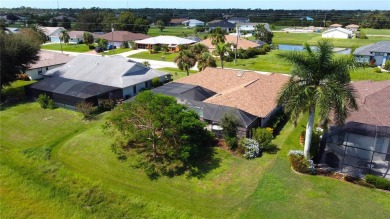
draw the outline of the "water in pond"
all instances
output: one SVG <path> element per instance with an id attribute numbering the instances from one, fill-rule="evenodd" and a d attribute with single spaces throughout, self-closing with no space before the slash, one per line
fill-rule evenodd
<path id="1" fill-rule="evenodd" d="M 279 44 L 279 50 L 288 51 L 301 51 L 305 48 L 301 45 L 293 45 L 283 44 Z M 350 54 L 351 50 L 350 48 L 334 48 L 335 53 L 342 54 Z M 312 50 L 313 49 L 317 48 L 315 46 L 311 46 Z"/>

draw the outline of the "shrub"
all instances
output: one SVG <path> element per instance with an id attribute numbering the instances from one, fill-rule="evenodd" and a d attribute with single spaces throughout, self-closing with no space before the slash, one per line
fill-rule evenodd
<path id="1" fill-rule="evenodd" d="M 379 68 L 374 68 L 374 72 L 377 73 L 382 73 L 381 69 Z"/>
<path id="2" fill-rule="evenodd" d="M 386 70 L 390 70 L 390 60 L 387 60 L 385 63 L 384 69 Z"/>
<path id="3" fill-rule="evenodd" d="M 273 135 L 271 130 L 264 128 L 258 128 L 253 130 L 253 137 L 258 144 L 261 151 L 270 152 L 275 150 L 276 146 L 277 145 L 272 144 L 271 142 L 273 138 Z"/>
<path id="4" fill-rule="evenodd" d="M 112 99 L 103 99 L 99 101 L 99 109 L 104 111 L 108 111 L 114 108 L 115 106 L 115 101 Z"/>
<path id="5" fill-rule="evenodd" d="M 221 123 L 220 125 L 222 128 L 222 134 L 227 144 L 230 149 L 235 150 L 238 144 L 237 134 L 237 130 L 239 125 L 239 121 L 235 115 L 229 112 L 223 115 L 221 119 Z"/>
<path id="6" fill-rule="evenodd" d="M 228 136 L 224 137 L 224 139 L 226 143 L 230 150 L 235 150 L 238 146 L 238 138 L 236 137 L 231 137 Z"/>
<path id="7" fill-rule="evenodd" d="M 77 111 L 83 114 L 84 115 L 84 119 L 88 119 L 92 118 L 92 114 L 94 110 L 93 104 L 88 102 L 86 102 L 82 101 L 84 102 L 80 102 L 76 104 L 76 111 Z"/>
<path id="8" fill-rule="evenodd" d="M 17 76 L 18 80 L 29 81 L 30 81 L 30 79 L 28 75 L 29 74 L 23 73 L 22 74 L 18 74 Z"/>
<path id="9" fill-rule="evenodd" d="M 159 45 L 154 45 L 153 48 L 153 52 L 156 53 L 160 52 L 161 50 L 161 46 Z"/>
<path id="10" fill-rule="evenodd" d="M 295 171 L 302 173 L 315 175 L 316 174 L 316 170 L 314 166 L 314 164 L 312 160 L 307 160 L 304 156 L 303 151 L 297 150 L 290 150 L 288 154 L 289 159 L 292 167 Z"/>
<path id="11" fill-rule="evenodd" d="M 152 87 L 155 88 L 161 86 L 163 83 L 159 81 L 161 80 L 157 77 L 155 78 L 153 78 L 152 81 Z"/>
<path id="12" fill-rule="evenodd" d="M 352 176 L 346 175 L 344 178 L 345 181 L 349 182 L 362 186 L 371 188 L 375 188 L 374 187 L 372 184 L 368 183 L 364 180 L 363 180 L 360 178 Z"/>
<path id="13" fill-rule="evenodd" d="M 371 184 L 377 188 L 381 189 L 388 190 L 390 191 L 390 181 L 384 178 L 368 174 L 365 178 L 366 182 Z"/>
<path id="14" fill-rule="evenodd" d="M 259 145 L 257 141 L 253 139 L 244 138 L 240 140 L 240 143 L 239 148 L 241 148 L 245 151 L 244 152 L 243 156 L 247 159 L 253 159 L 259 156 L 260 156 L 261 152 Z"/>
<path id="15" fill-rule="evenodd" d="M 120 48 L 129 48 L 129 43 L 126 41 L 125 41 L 121 43 Z"/>
<path id="16" fill-rule="evenodd" d="M 43 109 L 52 109 L 56 108 L 54 101 L 48 96 L 45 94 L 40 94 L 37 99 L 37 101 Z"/>

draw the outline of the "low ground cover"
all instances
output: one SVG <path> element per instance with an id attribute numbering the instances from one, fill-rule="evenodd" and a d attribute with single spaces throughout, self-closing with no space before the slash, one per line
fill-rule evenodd
<path id="1" fill-rule="evenodd" d="M 85 52 L 90 51 L 89 47 L 87 45 L 83 44 L 66 44 L 62 43 L 62 50 L 64 51 L 73 52 L 77 52 L 81 53 Z M 43 49 L 52 50 L 56 50 L 61 51 L 61 44 L 57 43 L 53 43 L 55 44 L 50 44 L 42 45 L 41 48 Z"/>

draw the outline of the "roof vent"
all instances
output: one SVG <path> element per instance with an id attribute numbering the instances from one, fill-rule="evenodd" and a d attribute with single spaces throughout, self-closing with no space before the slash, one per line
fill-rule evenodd
<path id="1" fill-rule="evenodd" d="M 241 70 L 242 71 L 237 71 L 237 77 L 242 77 L 245 71 Z"/>

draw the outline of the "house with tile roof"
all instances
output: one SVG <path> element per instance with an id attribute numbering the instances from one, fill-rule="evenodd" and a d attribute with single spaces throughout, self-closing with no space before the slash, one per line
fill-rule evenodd
<path id="1" fill-rule="evenodd" d="M 167 45 L 171 53 L 172 52 L 177 52 L 181 49 L 178 48 L 182 45 L 190 45 L 196 43 L 196 41 L 188 39 L 178 37 L 174 36 L 159 36 L 155 37 L 151 37 L 146 39 L 140 40 L 136 40 L 135 42 L 137 46 L 137 48 L 142 49 L 151 49 L 156 45 L 162 46 L 163 45 Z"/>
<path id="2" fill-rule="evenodd" d="M 225 42 L 227 42 L 235 45 L 236 43 L 238 49 L 242 49 L 246 50 L 249 48 L 256 48 L 261 46 L 255 42 L 242 38 L 238 38 L 238 42 L 237 40 L 237 36 L 229 35 L 225 35 Z M 215 45 L 213 45 L 210 38 L 208 38 L 204 40 L 200 42 L 198 42 L 208 47 L 211 53 L 215 48 Z"/>
<path id="3" fill-rule="evenodd" d="M 368 173 L 390 179 L 390 115 L 389 111 L 390 107 L 390 80 L 377 82 L 367 81 L 352 82 L 352 86 L 356 91 L 359 110 L 351 112 L 346 121 L 345 125 L 337 126 L 333 125 L 324 137 L 324 148 L 321 152 L 324 163 L 332 167 L 334 171 L 338 171 L 359 177 L 361 177 Z"/>
<path id="4" fill-rule="evenodd" d="M 52 41 L 50 42 L 60 43 L 60 38 L 59 38 L 61 31 L 67 30 L 65 28 L 61 27 L 41 27 L 46 36 L 47 40 Z"/>
<path id="5" fill-rule="evenodd" d="M 250 22 L 250 19 L 245 17 L 231 17 L 227 19 L 229 23 L 230 22 L 234 24 L 239 23 L 245 23 Z"/>
<path id="6" fill-rule="evenodd" d="M 329 29 L 340 28 L 343 26 L 343 25 L 335 23 L 336 24 L 331 24 L 329 27 Z"/>
<path id="7" fill-rule="evenodd" d="M 355 24 L 351 24 L 345 27 L 345 28 L 353 32 L 357 32 L 360 26 Z"/>
<path id="8" fill-rule="evenodd" d="M 189 20 L 186 18 L 172 18 L 169 23 L 170 26 L 175 26 L 182 25 L 183 22 Z"/>
<path id="9" fill-rule="evenodd" d="M 280 108 L 276 102 L 277 95 L 281 87 L 289 80 L 289 76 L 278 74 L 267 74 L 250 71 L 214 68 L 207 68 L 201 72 L 189 76 L 172 82 L 151 91 L 161 93 L 176 97 L 179 103 L 184 104 L 198 112 L 201 118 L 210 124 L 210 129 L 212 125 L 219 124 L 221 118 L 227 111 L 232 113 L 240 120 L 240 127 L 239 136 L 250 137 L 252 128 L 267 126 L 272 118 L 279 112 Z"/>
<path id="10" fill-rule="evenodd" d="M 352 38 L 352 31 L 342 28 L 331 28 L 333 29 L 328 29 L 328 30 L 323 32 L 322 34 L 322 38 L 332 38 L 343 39 L 347 39 Z"/>
<path id="11" fill-rule="evenodd" d="M 31 85 L 26 88 L 26 95 L 33 99 L 44 93 L 53 99 L 59 106 L 63 106 L 69 108 L 73 108 L 78 102 L 83 101 L 90 102 L 97 106 L 101 99 L 127 99 L 137 94 L 144 89 L 150 89 L 152 86 L 152 79 L 157 78 L 162 82 L 169 80 L 171 75 L 168 73 L 149 68 L 139 63 L 130 61 L 121 56 L 106 57 L 80 54 L 63 66 L 50 70 L 44 73 L 45 79 Z"/>
<path id="12" fill-rule="evenodd" d="M 227 21 L 228 20 L 223 20 L 221 21 L 212 23 L 208 23 L 208 26 L 210 30 L 212 30 L 218 27 L 222 29 L 226 30 L 227 34 L 228 33 L 235 30 L 236 26 L 236 25 L 232 23 Z"/>
<path id="13" fill-rule="evenodd" d="M 96 38 L 106 39 L 109 43 L 109 45 L 112 45 L 118 47 L 124 42 L 134 41 L 139 40 L 150 38 L 150 36 L 144 34 L 138 33 L 134 33 L 126 31 L 112 31 L 114 32 L 109 32 L 104 34 L 98 35 L 96 35 Z"/>
<path id="14" fill-rule="evenodd" d="M 25 72 L 31 80 L 35 80 L 42 79 L 45 72 L 50 70 L 61 66 L 65 64 L 73 58 L 73 56 L 68 55 L 56 52 L 47 51 L 43 50 L 40 50 L 39 54 L 39 60 L 34 63 L 29 65 L 27 70 Z"/>
<path id="15" fill-rule="evenodd" d="M 83 42 L 84 32 L 86 31 L 70 31 L 68 32 L 69 38 L 69 43 L 72 44 L 77 44 Z"/>
<path id="16" fill-rule="evenodd" d="M 196 27 L 199 26 L 204 26 L 205 24 L 205 22 L 199 20 L 193 19 L 187 19 L 187 20 L 182 22 L 182 24 L 190 28 Z"/>
<path id="17" fill-rule="evenodd" d="M 375 43 L 360 47 L 356 49 L 355 50 L 353 54 L 355 58 L 356 61 L 361 62 L 369 63 L 378 66 L 384 66 L 387 60 L 390 60 L 390 41 L 382 41 Z"/>
<path id="18" fill-rule="evenodd" d="M 239 22 L 241 23 L 236 23 L 236 26 L 239 28 L 240 32 L 245 31 L 249 32 L 253 32 L 255 29 L 256 25 L 261 24 L 263 24 L 266 29 L 270 32 L 271 32 L 271 31 L 270 27 L 268 23 L 260 23 L 244 22 Z"/>

